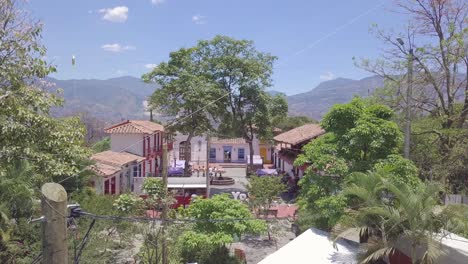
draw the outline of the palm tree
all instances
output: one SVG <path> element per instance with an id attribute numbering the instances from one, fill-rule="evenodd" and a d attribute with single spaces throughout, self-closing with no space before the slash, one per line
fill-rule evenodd
<path id="1" fill-rule="evenodd" d="M 438 195 L 440 188 L 436 185 L 420 183 L 415 187 L 411 188 L 405 185 L 397 185 L 388 181 L 392 176 L 383 170 L 354 174 L 350 176 L 343 194 L 348 197 L 351 207 L 335 228 L 337 237 L 342 237 L 352 228 L 356 228 L 359 232 L 360 236 L 368 239 L 360 263 L 370 263 L 389 256 L 393 254 L 397 245 L 407 242 L 409 245 L 411 258 L 413 263 L 433 263 L 443 252 L 436 236 L 440 233 L 443 223 L 443 212 L 435 213 L 435 209 L 439 202 Z M 424 252 L 421 257 L 416 254 L 420 250 Z"/>

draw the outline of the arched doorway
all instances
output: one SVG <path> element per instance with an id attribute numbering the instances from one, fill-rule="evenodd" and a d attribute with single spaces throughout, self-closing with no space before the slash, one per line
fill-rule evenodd
<path id="1" fill-rule="evenodd" d="M 179 160 L 184 160 L 191 161 L 191 146 L 190 142 L 185 141 L 181 141 L 179 145 Z M 185 151 L 185 146 L 188 145 L 188 148 L 186 153 Z"/>

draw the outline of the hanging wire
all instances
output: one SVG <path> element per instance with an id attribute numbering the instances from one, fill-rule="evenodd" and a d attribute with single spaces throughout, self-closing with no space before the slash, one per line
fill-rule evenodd
<path id="1" fill-rule="evenodd" d="M 78 251 L 75 256 L 74 261 L 75 264 L 79 264 L 79 260 L 82 254 L 84 248 L 89 240 L 89 237 L 91 229 L 93 228 L 96 221 L 96 219 L 93 219 L 89 226 L 87 231 L 84 236 L 82 241 L 79 246 Z"/>

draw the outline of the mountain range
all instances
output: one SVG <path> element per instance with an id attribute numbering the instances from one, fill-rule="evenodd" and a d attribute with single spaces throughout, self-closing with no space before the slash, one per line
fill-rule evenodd
<path id="1" fill-rule="evenodd" d="M 135 77 L 126 76 L 124 77 L 115 78 L 104 80 L 91 79 L 71 80 L 61 80 L 50 78 L 47 80 L 63 90 L 63 96 L 65 100 L 64 107 L 53 109 L 53 114 L 57 116 L 64 116 L 73 115 L 79 113 L 85 113 L 103 121 L 112 122 L 128 119 L 148 118 L 145 108 L 146 99 L 154 90 L 159 87 L 154 84 L 148 84 Z M 307 92 L 293 95 L 286 97 L 289 105 L 289 111 L 290 115 L 305 115 L 319 120 L 328 110 L 333 105 L 339 103 L 345 103 L 349 101 L 356 95 L 365 97 L 372 93 L 374 89 L 383 85 L 383 79 L 377 76 L 373 76 L 358 80 L 339 78 L 323 82 L 316 87 Z M 269 90 L 271 95 L 281 94 L 281 92 Z"/>

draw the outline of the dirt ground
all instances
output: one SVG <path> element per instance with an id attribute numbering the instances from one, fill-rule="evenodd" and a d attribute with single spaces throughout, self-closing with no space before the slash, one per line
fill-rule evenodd
<path id="1" fill-rule="evenodd" d="M 268 240 L 268 235 L 256 236 L 250 236 L 243 238 L 240 242 L 234 243 L 230 247 L 233 252 L 235 248 L 241 249 L 245 252 L 246 258 L 248 264 L 257 264 L 267 256 L 271 254 L 279 249 L 288 243 L 295 238 L 295 234 L 291 230 L 291 222 L 284 220 L 279 223 L 279 227 L 277 231 L 275 231 L 276 235 L 272 235 L 272 239 Z"/>

